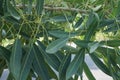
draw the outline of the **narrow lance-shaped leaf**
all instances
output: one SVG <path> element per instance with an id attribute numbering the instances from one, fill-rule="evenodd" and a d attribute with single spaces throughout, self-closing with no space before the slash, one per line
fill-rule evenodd
<path id="1" fill-rule="evenodd" d="M 4 14 L 3 9 L 3 2 L 5 1 L 1 0 L 0 1 L 0 15 L 3 15 Z"/>
<path id="2" fill-rule="evenodd" d="M 81 47 L 88 48 L 88 45 L 91 41 L 82 40 L 74 39 L 74 42 L 77 46 Z"/>
<path id="3" fill-rule="evenodd" d="M 76 74 L 76 73 L 81 65 L 83 65 L 85 53 L 85 49 L 83 48 L 81 49 L 80 50 L 78 54 L 77 52 L 77 54 L 74 58 L 72 62 L 70 64 L 67 70 L 66 75 L 66 80 L 67 80 L 75 74 Z"/>
<path id="4" fill-rule="evenodd" d="M 118 6 L 116 11 L 116 15 L 119 16 L 120 14 L 120 1 L 118 1 Z"/>
<path id="5" fill-rule="evenodd" d="M 46 64 L 48 72 L 51 78 L 52 77 L 54 79 L 58 80 L 57 74 L 56 74 L 49 64 Z"/>
<path id="6" fill-rule="evenodd" d="M 98 42 L 91 42 L 93 43 L 89 43 L 88 45 L 90 49 L 89 50 L 90 53 L 93 53 L 101 44 Z"/>
<path id="7" fill-rule="evenodd" d="M 40 15 L 42 13 L 44 2 L 44 0 L 37 0 L 36 3 L 36 10 L 38 15 Z"/>
<path id="8" fill-rule="evenodd" d="M 71 32 L 71 33 L 60 30 L 52 30 L 54 31 L 49 31 L 49 34 L 57 38 L 64 38 L 70 36 L 68 37 L 73 37 L 79 34 L 77 33 L 79 32 Z"/>
<path id="9" fill-rule="evenodd" d="M 8 75 L 7 80 L 12 80 L 13 78 L 12 73 L 8 73 L 10 74 Z"/>
<path id="10" fill-rule="evenodd" d="M 111 32 L 115 32 L 119 30 L 120 30 L 120 26 L 117 24 L 113 24 L 112 26 L 108 26 L 107 29 L 106 29 L 102 32 L 106 33 Z"/>
<path id="11" fill-rule="evenodd" d="M 57 52 L 55 55 L 58 59 L 61 63 L 65 55 L 61 52 Z"/>
<path id="12" fill-rule="evenodd" d="M 67 51 L 73 54 L 75 54 L 80 50 L 77 48 L 75 48 L 75 46 L 70 45 L 66 45 L 61 49 Z"/>
<path id="13" fill-rule="evenodd" d="M 100 53 L 105 57 L 107 57 L 108 52 L 110 54 L 115 53 L 115 50 L 109 47 L 98 47 L 96 51 Z M 103 53 L 105 54 L 102 54 Z"/>
<path id="14" fill-rule="evenodd" d="M 5 19 L 6 21 L 14 24 L 19 24 L 19 21 L 14 18 L 15 17 L 10 16 L 6 16 Z M 11 35 L 10 33 L 9 35 Z M 17 27 L 18 27 L 18 26 L 17 25 Z"/>
<path id="15" fill-rule="evenodd" d="M 32 4 L 33 0 L 28 0 L 28 14 L 29 14 L 33 13 L 31 12 L 32 10 Z"/>
<path id="16" fill-rule="evenodd" d="M 77 22 L 74 27 L 77 28 L 81 25 L 84 19 L 84 16 L 80 18 Z"/>
<path id="17" fill-rule="evenodd" d="M 6 67 L 7 66 L 5 60 L 4 59 L 0 59 L 0 78 L 2 76 L 3 72 L 3 71 Z"/>
<path id="18" fill-rule="evenodd" d="M 16 39 L 12 49 L 12 53 L 10 59 L 10 71 L 15 78 L 17 80 L 18 80 L 20 72 L 21 67 L 21 63 L 22 53 L 21 43 L 19 39 Z"/>
<path id="19" fill-rule="evenodd" d="M 99 26 L 98 24 L 98 28 L 100 28 L 114 24 L 115 20 L 113 19 L 109 19 L 111 20 L 101 20 Z"/>
<path id="20" fill-rule="evenodd" d="M 37 74 L 41 77 L 42 80 L 50 80 L 50 78 L 49 74 L 47 70 L 46 64 L 43 57 L 41 53 L 36 45 L 34 45 L 34 49 L 35 51 L 34 55 L 35 57 L 33 63 L 34 70 L 35 70 Z"/>
<path id="21" fill-rule="evenodd" d="M 60 63 L 59 59 L 53 54 L 47 54 L 45 51 L 46 47 L 39 41 L 37 41 L 38 45 L 38 47 L 41 53 L 44 57 L 44 58 L 49 65 L 51 65 L 54 69 L 58 71 L 58 70 Z"/>
<path id="22" fill-rule="evenodd" d="M 96 80 L 94 76 L 93 75 L 85 62 L 84 63 L 84 71 L 89 80 Z"/>
<path id="23" fill-rule="evenodd" d="M 49 44 L 47 48 L 46 47 L 46 52 L 51 54 L 55 53 L 59 50 L 64 46 L 65 46 L 68 40 L 68 38 L 60 38 L 62 39 L 58 39 Z"/>
<path id="24" fill-rule="evenodd" d="M 34 53 L 33 46 L 31 46 L 29 50 L 25 55 L 23 61 L 20 74 L 19 79 L 16 80 L 26 80 L 30 71 L 34 57 Z"/>
<path id="25" fill-rule="evenodd" d="M 81 80 L 82 79 L 83 69 L 83 65 L 82 65 L 80 66 L 79 67 L 79 68 L 77 72 L 76 71 L 76 76 L 80 76 Z"/>
<path id="26" fill-rule="evenodd" d="M 68 53 L 63 59 L 60 66 L 59 70 L 59 74 L 60 80 L 65 80 L 66 78 L 66 72 L 71 60 L 71 54 Z"/>
<path id="27" fill-rule="evenodd" d="M 4 57 L 8 63 L 10 62 L 10 58 L 11 52 L 7 49 L 4 47 L 0 46 L 0 55 Z"/>
<path id="28" fill-rule="evenodd" d="M 120 40 L 109 40 L 105 41 L 101 41 L 100 43 L 104 44 L 108 46 L 116 47 L 120 46 Z"/>
<path id="29" fill-rule="evenodd" d="M 90 27 L 90 26 L 93 22 L 95 18 L 95 14 L 94 16 L 93 12 L 90 12 L 88 18 L 87 23 L 86 21 L 86 26 L 87 28 Z"/>
<path id="30" fill-rule="evenodd" d="M 109 70 L 105 64 L 93 53 L 91 54 L 90 55 L 90 56 L 97 66 L 105 73 L 109 75 L 111 75 Z"/>
<path id="31" fill-rule="evenodd" d="M 20 15 L 15 7 L 13 7 L 9 0 L 5 1 L 7 2 L 7 9 L 10 15 L 15 18 L 15 19 L 20 20 Z"/>
<path id="32" fill-rule="evenodd" d="M 94 14 L 96 13 L 91 12 L 89 16 L 88 20 L 86 24 L 88 30 L 86 34 L 85 35 L 84 39 L 87 41 L 89 41 L 91 38 L 93 34 L 97 28 L 98 24 L 98 20 L 96 15 Z"/>

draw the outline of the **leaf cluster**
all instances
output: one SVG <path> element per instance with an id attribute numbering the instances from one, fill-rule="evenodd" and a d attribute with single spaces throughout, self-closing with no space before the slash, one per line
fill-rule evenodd
<path id="1" fill-rule="evenodd" d="M 48 0 L 0 0 L 0 77 L 2 74 L 4 69 L 8 69 L 10 72 L 6 80 L 32 80 L 33 77 L 37 80 L 49 80 L 53 79 L 58 80 L 78 80 L 80 76 L 81 80 L 82 80 L 83 71 L 85 73 L 89 80 L 96 80 L 94 75 L 90 72 L 89 65 L 85 61 L 86 54 L 88 54 L 100 70 L 110 76 L 115 80 L 120 80 L 120 41 L 119 37 L 120 17 L 120 0 L 54 0 L 51 2 Z M 76 11 L 72 12 L 71 8 L 77 10 L 84 10 L 84 12 L 82 13 Z M 62 7 L 60 11 L 58 10 L 52 9 L 52 7 L 57 7 L 55 6 Z M 101 36 L 105 38 L 99 40 L 95 38 L 97 37 L 102 38 Z M 70 10 L 65 11 L 64 7 L 70 9 Z M 46 4 L 51 9 L 45 8 Z M 97 33 L 101 33 L 100 35 L 96 36 Z"/>

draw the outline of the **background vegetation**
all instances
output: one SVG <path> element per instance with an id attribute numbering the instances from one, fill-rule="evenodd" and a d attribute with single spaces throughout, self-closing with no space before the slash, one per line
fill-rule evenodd
<path id="1" fill-rule="evenodd" d="M 110 76 L 115 80 L 120 80 L 120 35 L 119 37 L 120 31 L 120 1 L 118 0 L 0 0 L 0 75 L 2 75 L 4 69 L 9 69 L 10 72 L 7 80 L 31 80 L 32 77 L 36 78 L 36 80 L 48 80 L 52 79 L 59 80 L 78 80 L 79 77 L 82 80 L 82 75 L 84 71 L 89 80 L 95 80 L 95 78 L 92 74 L 88 66 L 84 60 L 85 54 L 89 54 L 92 59 L 97 66 L 105 73 Z M 72 60 L 72 56 L 74 56 L 73 58 Z"/>

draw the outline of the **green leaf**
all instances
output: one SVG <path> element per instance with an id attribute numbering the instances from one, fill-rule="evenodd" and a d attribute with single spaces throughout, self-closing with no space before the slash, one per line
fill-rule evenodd
<path id="1" fill-rule="evenodd" d="M 20 20 L 21 16 L 20 18 L 20 15 L 15 7 L 13 7 L 9 0 L 7 0 L 7 9 L 10 15 L 15 18 L 15 19 Z"/>
<path id="2" fill-rule="evenodd" d="M 98 42 L 92 42 L 94 43 L 89 43 L 88 45 L 90 49 L 89 52 L 92 53 L 100 46 L 100 43 Z"/>
<path id="3" fill-rule="evenodd" d="M 107 47 L 97 47 L 99 48 L 95 51 L 99 52 L 106 57 L 107 57 L 108 52 L 110 54 L 116 53 L 114 49 Z M 102 54 L 103 53 L 105 54 Z"/>
<path id="4" fill-rule="evenodd" d="M 17 80 L 19 79 L 19 77 L 21 66 L 22 50 L 21 43 L 19 39 L 16 39 L 12 49 L 12 53 L 10 59 L 10 71 L 15 78 Z"/>
<path id="5" fill-rule="evenodd" d="M 113 25 L 109 27 L 105 30 L 103 31 L 106 33 L 110 32 L 114 32 L 120 30 L 120 26 L 117 24 L 113 24 Z"/>
<path id="6" fill-rule="evenodd" d="M 79 3 L 84 1 L 82 0 L 65 0 L 65 1 L 70 3 L 71 4 L 75 3 L 76 4 L 81 4 Z"/>
<path id="7" fill-rule="evenodd" d="M 36 7 L 37 15 L 43 14 L 42 13 L 42 12 L 44 4 L 44 0 L 36 0 Z"/>
<path id="8" fill-rule="evenodd" d="M 21 71 L 20 74 L 19 79 L 17 80 L 26 80 L 30 71 L 34 57 L 34 50 L 32 45 L 29 49 L 29 51 L 25 54 L 22 64 L 21 70 L 19 71 Z"/>
<path id="9" fill-rule="evenodd" d="M 48 64 L 46 64 L 48 72 L 51 78 L 59 80 L 58 79 L 58 78 L 56 74 L 53 69 L 54 68 L 50 68 L 52 67 Z"/>
<path id="10" fill-rule="evenodd" d="M 65 80 L 66 78 L 66 72 L 71 60 L 71 54 L 67 54 L 62 61 L 60 65 L 59 72 L 59 76 L 60 80 Z"/>
<path id="11" fill-rule="evenodd" d="M 44 58 L 36 45 L 34 45 L 34 49 L 35 51 L 34 55 L 35 57 L 33 63 L 33 65 L 34 69 L 39 77 L 41 77 L 42 80 L 50 80 L 50 76 L 49 76 L 48 72 L 45 61 L 44 62 Z"/>
<path id="12" fill-rule="evenodd" d="M 58 39 L 49 44 L 47 48 L 46 47 L 46 52 L 51 54 L 55 53 L 59 50 L 64 46 L 65 46 L 68 40 L 68 38 L 60 38 L 62 39 Z"/>
<path id="13" fill-rule="evenodd" d="M 91 9 L 95 12 L 99 11 L 102 7 L 102 5 L 98 5 L 95 7 Z M 92 0 L 94 1 L 96 0 Z"/>
<path id="14" fill-rule="evenodd" d="M 11 16 L 5 16 L 4 18 L 7 22 L 15 24 L 19 24 L 19 21 L 18 20 Z"/>
<path id="15" fill-rule="evenodd" d="M 120 56 L 117 56 L 116 61 L 116 63 L 120 65 Z"/>
<path id="16" fill-rule="evenodd" d="M 14 78 L 12 74 L 13 73 L 9 73 L 8 78 L 7 76 L 7 80 L 13 80 Z"/>
<path id="17" fill-rule="evenodd" d="M 28 0 L 28 14 L 31 14 L 32 12 L 32 4 L 33 0 Z"/>
<path id="18" fill-rule="evenodd" d="M 117 5 L 119 6 L 117 6 L 116 15 L 119 16 L 120 14 L 120 2 L 119 0 Z"/>
<path id="19" fill-rule="evenodd" d="M 0 15 L 4 16 L 2 15 L 4 15 L 3 7 L 4 1 L 2 0 L 0 0 Z"/>
<path id="20" fill-rule="evenodd" d="M 60 67 L 60 62 L 58 58 L 53 54 L 47 54 L 45 51 L 46 47 L 39 41 L 37 41 L 38 45 L 38 47 L 41 53 L 44 57 L 44 58 L 48 64 L 52 66 L 54 69 L 58 71 L 59 65 Z"/>
<path id="21" fill-rule="evenodd" d="M 75 74 L 78 70 L 81 65 L 83 65 L 85 53 L 85 49 L 83 48 L 81 49 L 80 49 L 79 53 L 77 53 L 73 60 L 70 64 L 67 70 L 66 75 L 66 80 L 67 80 Z"/>
<path id="22" fill-rule="evenodd" d="M 103 43 L 108 46 L 116 47 L 120 46 L 120 40 L 109 40 L 105 41 L 101 41 L 101 43 Z"/>
<path id="23" fill-rule="evenodd" d="M 78 33 L 76 32 L 71 32 L 71 33 L 59 30 L 55 30 L 53 31 L 49 31 L 49 34 L 55 37 L 59 38 L 72 37 L 76 36 Z"/>
<path id="24" fill-rule="evenodd" d="M 93 53 L 94 54 L 90 54 L 90 56 L 96 65 L 105 73 L 109 75 L 111 75 L 109 70 L 105 64 Z"/>
<path id="25" fill-rule="evenodd" d="M 84 39 L 87 41 L 89 41 L 94 33 L 95 33 L 96 28 L 97 30 L 98 24 L 98 17 L 97 19 L 98 15 L 97 17 L 95 13 L 91 12 L 89 15 L 88 19 L 86 23 L 86 26 L 88 30 L 85 35 Z"/>
<path id="26" fill-rule="evenodd" d="M 89 43 L 92 41 L 88 41 L 82 40 L 74 39 L 74 42 L 77 46 L 87 48 Z"/>
<path id="27" fill-rule="evenodd" d="M 93 75 L 85 62 L 84 63 L 84 71 L 89 80 L 96 80 L 94 76 Z"/>
<path id="28" fill-rule="evenodd" d="M 86 23 L 86 26 L 87 28 L 90 27 L 90 26 L 93 22 L 95 18 L 95 14 L 94 16 L 93 12 L 91 12 L 88 17 L 88 19 Z"/>
<path id="29" fill-rule="evenodd" d="M 58 53 L 54 54 L 58 59 L 61 63 L 64 57 L 64 53 L 62 52 L 56 52 Z"/>
<path id="30" fill-rule="evenodd" d="M 63 50 L 67 50 L 65 51 L 69 52 L 73 54 L 77 54 L 75 53 L 79 51 L 79 49 L 74 47 L 75 46 L 70 45 L 72 46 L 68 45 L 66 45 L 61 49 Z"/>
<path id="31" fill-rule="evenodd" d="M 0 60 L 0 78 L 2 76 L 3 72 L 7 65 L 6 64 L 5 60 L 1 59 Z"/>
<path id="32" fill-rule="evenodd" d="M 77 28 L 81 25 L 85 17 L 84 16 L 80 18 L 77 22 L 74 27 Z"/>
<path id="33" fill-rule="evenodd" d="M 104 19 L 106 20 L 101 20 L 100 24 L 99 24 L 98 28 L 102 28 L 103 27 L 108 26 L 115 23 L 115 20 L 111 19 L 107 20 L 109 19 Z"/>
<path id="34" fill-rule="evenodd" d="M 11 53 L 7 48 L 0 46 L 0 55 L 2 55 L 9 64 L 10 61 L 10 57 Z"/>
<path id="35" fill-rule="evenodd" d="M 82 79 L 83 67 L 85 66 L 82 65 L 80 66 L 79 67 L 79 68 L 76 74 L 76 76 L 80 76 Z"/>

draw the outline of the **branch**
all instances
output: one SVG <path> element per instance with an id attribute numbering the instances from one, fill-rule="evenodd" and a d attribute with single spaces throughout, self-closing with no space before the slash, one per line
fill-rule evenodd
<path id="1" fill-rule="evenodd" d="M 53 10 L 58 11 L 69 11 L 74 12 L 85 13 L 89 13 L 91 11 L 85 10 L 81 10 L 76 8 L 72 8 L 60 7 L 54 7 L 44 6 L 43 8 L 46 10 L 51 10 L 55 11 Z M 17 5 L 17 7 L 22 8 L 27 7 L 27 5 L 23 6 L 24 5 Z M 33 7 L 35 7 L 34 5 Z"/>
<path id="2" fill-rule="evenodd" d="M 75 9 L 77 8 L 71 8 L 59 7 L 52 7 L 44 6 L 44 9 L 49 10 L 62 11 L 69 11 L 82 13 L 89 13 L 89 11 L 85 10 Z"/>

